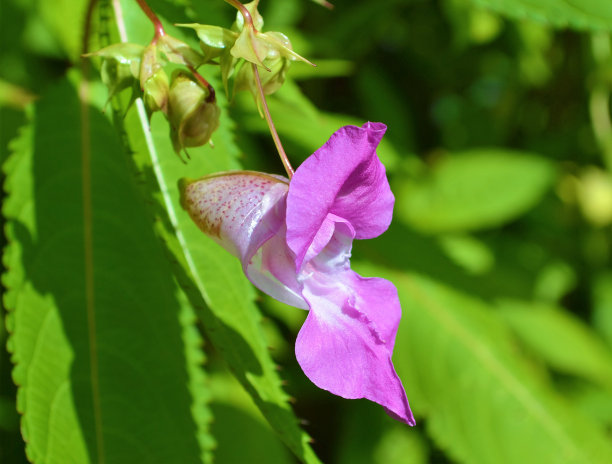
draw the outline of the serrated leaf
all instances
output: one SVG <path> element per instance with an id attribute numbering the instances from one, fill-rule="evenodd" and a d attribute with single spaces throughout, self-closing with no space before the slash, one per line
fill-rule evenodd
<path id="1" fill-rule="evenodd" d="M 583 417 L 577 409 L 562 399 L 546 384 L 534 376 L 523 359 L 519 356 L 509 333 L 484 303 L 420 276 L 387 272 L 386 277 L 391 277 L 398 289 L 403 309 L 403 316 L 395 347 L 394 364 L 403 380 L 411 402 L 418 415 L 426 418 L 429 433 L 436 442 L 457 461 L 472 464 L 498 462 L 523 464 L 545 462 L 591 464 L 612 462 L 612 448 L 601 427 Z M 376 275 L 385 275 L 384 270 L 368 268 L 369 272 Z"/>
<path id="2" fill-rule="evenodd" d="M 509 325 L 528 348 L 554 369 L 561 372 L 582 377 L 606 388 L 612 389 L 612 353 L 606 344 L 587 326 L 570 313 L 560 308 L 545 304 L 507 300 L 498 303 L 498 313 Z"/>
<path id="3" fill-rule="evenodd" d="M 10 243 L 3 259 L 7 271 L 2 279 L 8 290 L 4 302 L 11 311 L 6 324 L 11 334 L 9 345 L 15 367 L 12 375 L 18 386 L 18 408 L 23 415 L 21 425 L 29 459 L 36 464 L 137 463 L 208 463 L 211 439 L 206 430 L 211 415 L 205 404 L 207 396 L 203 381 L 201 339 L 194 326 L 194 315 L 175 282 L 165 256 L 152 230 L 152 221 L 138 190 L 132 167 L 110 122 L 102 116 L 101 110 L 80 102 L 77 95 L 86 96 L 89 88 L 82 82 L 79 91 L 65 79 L 53 86 L 35 104 L 31 123 L 13 146 L 14 154 L 5 167 L 9 197 L 2 210 L 8 220 L 6 231 Z"/>
<path id="4" fill-rule="evenodd" d="M 411 226 L 422 231 L 434 233 L 473 230 L 500 225 L 521 215 L 537 203 L 550 186 L 554 178 L 554 166 L 546 159 L 530 154 L 500 149 L 481 149 L 448 155 L 437 161 L 430 170 L 417 179 L 402 179 L 398 181 L 395 191 L 398 202 L 397 215 Z"/>
<path id="5" fill-rule="evenodd" d="M 489 8 L 515 19 L 530 19 L 564 28 L 568 27 L 580 30 L 605 31 L 612 31 L 612 3 L 607 0 L 581 0 L 577 2 L 570 0 L 541 0 L 537 1 L 525 0 L 470 0 L 477 5 Z"/>
<path id="6" fill-rule="evenodd" d="M 299 428 L 297 419 L 288 403 L 288 396 L 283 390 L 260 325 L 261 315 L 254 302 L 254 292 L 251 285 L 244 276 L 239 261 L 233 257 L 207 237 L 203 235 L 180 206 L 177 182 L 182 177 L 196 178 L 212 172 L 238 168 L 237 158 L 238 150 L 233 141 L 233 125 L 225 110 L 226 104 L 221 94 L 217 93 L 218 103 L 222 110 L 219 130 L 213 134 L 214 149 L 208 146 L 189 149 L 191 160 L 186 164 L 181 163 L 172 152 L 167 123 L 160 115 L 154 114 L 150 129 L 141 101 L 137 102 L 137 111 L 130 111 L 125 120 L 126 131 L 140 169 L 153 175 L 148 176 L 148 187 L 155 199 L 160 220 L 158 230 L 178 262 L 175 270 L 180 281 L 191 288 L 187 292 L 196 307 L 211 341 L 223 356 L 233 372 L 252 398 L 272 427 L 296 456 L 305 463 L 319 463 L 309 444 L 310 438 Z M 132 18 L 136 28 L 138 21 L 142 21 L 132 2 L 122 1 L 121 6 L 126 13 L 117 17 Z M 126 21 L 127 40 L 136 40 L 131 35 L 132 21 Z M 212 84 L 217 88 L 217 83 L 211 79 Z"/>

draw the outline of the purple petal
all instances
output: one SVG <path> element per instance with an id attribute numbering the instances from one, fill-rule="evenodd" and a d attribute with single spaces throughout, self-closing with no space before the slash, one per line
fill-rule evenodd
<path id="1" fill-rule="evenodd" d="M 296 256 L 296 267 L 299 269 L 303 263 L 307 252 L 329 213 L 333 214 L 348 221 L 354 229 L 356 238 L 361 239 L 372 238 L 381 234 L 387 229 L 391 221 L 394 201 L 386 176 L 385 170 L 375 151 L 387 127 L 380 123 L 366 123 L 361 128 L 354 126 L 345 126 L 334 133 L 328 141 L 299 167 L 291 180 L 287 202 L 287 243 Z"/>
<path id="2" fill-rule="evenodd" d="M 181 204 L 200 229 L 241 260 L 244 271 L 253 284 L 269 295 L 285 303 L 305 309 L 307 307 L 301 295 L 301 286 L 296 279 L 294 259 L 284 240 L 287 184 L 287 179 L 261 173 L 244 171 L 237 171 L 208 176 L 196 181 L 180 181 Z"/>
<path id="3" fill-rule="evenodd" d="M 296 341 L 296 357 L 305 374 L 318 387 L 348 399 L 365 398 L 382 405 L 391 416 L 411 425 L 415 424 L 404 389 L 391 361 L 396 332 L 401 312 L 396 290 L 392 283 L 379 278 L 365 279 L 350 270 L 335 276 L 316 272 L 304 282 L 303 294 L 310 307 L 310 311 Z"/>

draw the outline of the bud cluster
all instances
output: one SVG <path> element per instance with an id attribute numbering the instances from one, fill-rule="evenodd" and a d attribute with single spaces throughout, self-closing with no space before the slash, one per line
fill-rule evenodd
<path id="1" fill-rule="evenodd" d="M 220 111 L 216 103 L 214 90 L 195 69 L 204 64 L 219 65 L 226 93 L 229 93 L 229 81 L 233 78 L 233 91 L 250 90 L 259 104 L 261 98 L 278 90 L 285 80 L 287 71 L 292 62 L 300 60 L 313 65 L 309 61 L 294 52 L 287 36 L 279 32 L 261 32 L 264 21 L 257 8 L 259 0 L 244 5 L 239 4 L 243 11 L 239 12 L 231 29 L 211 25 L 183 24 L 179 26 L 195 29 L 200 41 L 201 53 L 194 50 L 186 43 L 165 33 L 158 18 L 151 12 L 156 29 L 154 39 L 146 46 L 130 43 L 114 44 L 85 56 L 98 56 L 102 58 L 101 73 L 102 80 L 109 87 L 109 100 L 119 92 L 127 88 L 132 88 L 132 101 L 141 95 L 149 117 L 155 112 L 161 111 L 169 122 L 172 141 L 177 154 L 189 147 L 201 146 L 209 142 L 212 134 L 218 128 Z M 188 68 L 175 70 L 170 79 L 164 67 L 169 63 L 179 64 Z"/>
<path id="2" fill-rule="evenodd" d="M 169 122 L 173 146 L 178 155 L 186 148 L 200 146 L 209 142 L 212 134 L 218 127 L 220 111 L 216 103 L 214 91 L 210 85 L 197 79 L 192 71 L 204 62 L 204 57 L 185 43 L 169 35 L 165 34 L 157 37 L 147 46 L 130 43 L 114 44 L 86 56 L 98 56 L 102 58 L 101 73 L 102 80 L 109 87 L 109 100 L 119 92 L 130 87 L 133 92 L 132 102 L 138 95 L 142 97 L 149 119 L 154 112 L 161 111 Z M 187 66 L 191 70 L 176 70 L 169 79 L 165 67 L 168 62 Z"/>
<path id="3" fill-rule="evenodd" d="M 258 94 L 252 63 L 264 69 L 260 73 L 263 90 L 266 95 L 271 94 L 278 90 L 284 82 L 288 68 L 293 61 L 302 61 L 314 66 L 311 62 L 294 52 L 288 37 L 280 32 L 261 32 L 264 22 L 257 8 L 259 0 L 255 0 L 244 5 L 250 14 L 251 22 L 245 22 L 243 15 L 239 11 L 231 30 L 217 26 L 197 24 L 180 24 L 179 26 L 191 28 L 195 30 L 200 40 L 200 44 L 206 63 L 217 59 L 221 68 L 221 74 L 227 94 L 230 78 L 234 77 L 234 92 L 245 90 L 250 90 L 257 100 Z"/>

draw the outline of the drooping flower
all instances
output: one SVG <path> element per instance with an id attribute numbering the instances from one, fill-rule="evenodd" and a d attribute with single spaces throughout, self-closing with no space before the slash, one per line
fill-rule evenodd
<path id="1" fill-rule="evenodd" d="M 181 181 L 182 205 L 201 229 L 241 260 L 244 272 L 254 285 L 278 300 L 310 311 L 297 337 L 295 351 L 297 360 L 307 377 L 317 386 L 346 399 L 366 398 L 383 406 L 390 415 L 411 425 L 415 424 L 403 386 L 394 369 L 391 359 L 401 311 L 396 289 L 392 283 L 380 278 L 364 278 L 350 269 L 352 240 L 373 238 L 384 232 L 391 222 L 394 201 L 383 166 L 375 151 L 387 127 L 382 123 L 367 123 L 361 127 L 344 126 L 298 168 L 290 182 L 284 177 L 254 172 L 242 171 L 215 174 L 196 181 Z"/>

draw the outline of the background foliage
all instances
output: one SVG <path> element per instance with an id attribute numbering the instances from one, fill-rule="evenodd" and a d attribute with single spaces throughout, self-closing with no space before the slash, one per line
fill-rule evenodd
<path id="1" fill-rule="evenodd" d="M 395 219 L 389 231 L 377 239 L 354 244 L 353 257 L 360 274 L 389 277 L 399 289 L 403 312 L 394 359 L 418 421 L 415 429 L 396 423 L 371 403 L 338 399 L 312 386 L 296 364 L 292 346 L 305 314 L 256 293 L 243 276 L 238 262 L 197 231 L 177 204 L 176 179 L 242 167 L 277 173 L 283 171 L 266 128 L 248 92 L 226 99 L 215 67 L 200 70 L 217 88 L 224 115 L 214 145 L 191 150 L 191 161 L 184 166 L 172 151 L 165 119 L 155 114 L 149 127 L 140 102 L 127 110 L 128 92 L 102 111 L 107 94 L 95 66 L 84 72 L 79 60 L 87 1 L 2 0 L 0 14 L 0 151 L 3 168 L 4 274 L 0 366 L 0 461 L 10 463 L 235 463 L 448 463 L 612 463 L 612 127 L 609 102 L 612 85 L 612 5 L 604 0 L 582 1 L 579 9 L 566 0 L 420 0 L 336 1 L 333 12 L 305 0 L 262 0 L 260 8 L 268 29 L 289 34 L 295 50 L 318 64 L 317 69 L 294 63 L 284 86 L 268 103 L 291 161 L 297 166 L 340 126 L 378 120 L 389 125 L 380 152 L 396 197 Z M 221 0 L 150 0 L 172 34 L 197 46 L 195 35 L 171 25 L 193 21 L 229 27 L 236 13 Z M 94 13 L 92 50 L 119 37 L 111 1 L 102 1 Z M 128 39 L 146 45 L 153 30 L 132 0 L 120 0 Z"/>

